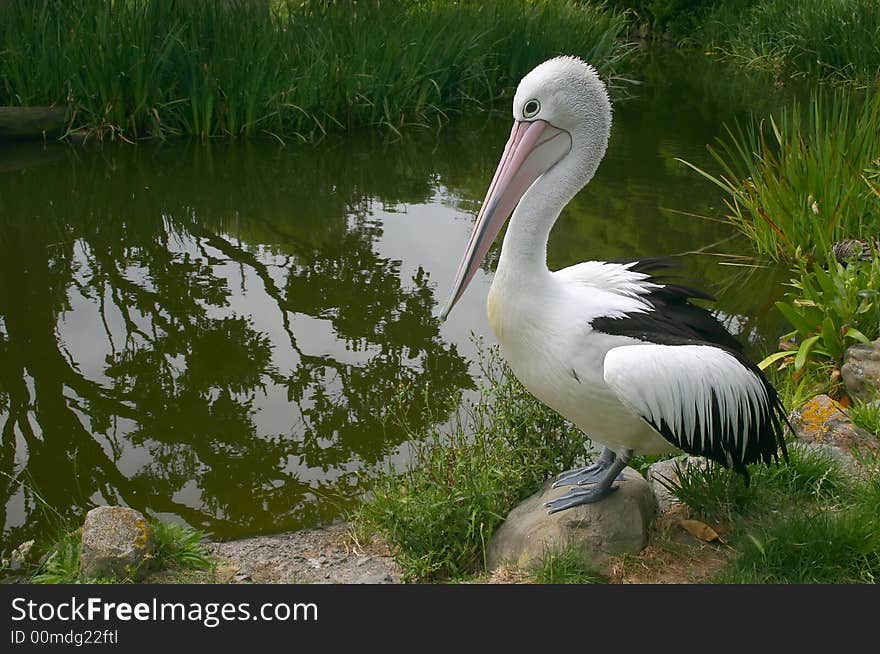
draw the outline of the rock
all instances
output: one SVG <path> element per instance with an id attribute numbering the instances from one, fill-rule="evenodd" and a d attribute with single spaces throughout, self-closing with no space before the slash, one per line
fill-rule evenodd
<path id="1" fill-rule="evenodd" d="M 131 577 L 139 580 L 146 573 L 149 559 L 153 552 L 152 534 L 144 516 L 140 512 L 126 507 L 112 506 L 101 506 L 88 511 L 82 531 L 82 549 L 80 567 L 82 576 L 89 578 L 101 577 L 122 578 Z"/>
<path id="2" fill-rule="evenodd" d="M 662 513 L 667 512 L 680 505 L 679 501 L 667 487 L 670 482 L 674 484 L 679 481 L 676 472 L 676 467 L 682 470 L 695 466 L 705 467 L 708 462 L 704 457 L 694 457 L 684 454 L 677 457 L 657 462 L 651 465 L 647 472 L 646 479 L 651 484 L 658 510 Z"/>
<path id="3" fill-rule="evenodd" d="M 849 395 L 855 399 L 869 400 L 880 395 L 880 338 L 869 344 L 860 344 L 849 347 L 845 352 L 843 364 L 841 368 L 841 374 Z"/>
<path id="4" fill-rule="evenodd" d="M 639 473 L 631 468 L 625 468 L 623 481 L 617 482 L 618 490 L 599 502 L 575 507 L 548 516 L 544 503 L 564 495 L 570 488 L 551 489 L 552 482 L 548 482 L 543 489 L 514 508 L 492 537 L 487 548 L 487 563 L 490 571 L 507 562 L 522 568 L 540 560 L 546 551 L 571 546 L 581 550 L 586 564 L 600 566 L 610 554 L 637 553 L 647 545 L 649 527 L 655 511 L 655 500 L 649 484 Z"/>
<path id="5" fill-rule="evenodd" d="M 811 399 L 788 417 L 795 430 L 798 439 L 807 442 L 823 443 L 837 447 L 849 454 L 853 454 L 860 450 L 878 450 L 878 440 L 872 435 L 852 423 L 842 406 L 827 395 L 820 395 Z"/>

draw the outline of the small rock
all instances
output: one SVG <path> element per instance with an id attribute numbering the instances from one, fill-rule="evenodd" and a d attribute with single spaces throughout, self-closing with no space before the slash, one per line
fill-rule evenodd
<path id="1" fill-rule="evenodd" d="M 591 565 L 601 565 L 609 555 L 623 553 L 637 553 L 647 545 L 649 527 L 655 511 L 655 501 L 650 485 L 638 472 L 631 468 L 625 468 L 623 481 L 615 483 L 619 489 L 597 503 L 578 506 L 548 516 L 544 503 L 567 493 L 570 487 L 552 489 L 552 482 L 548 482 L 543 489 L 514 508 L 490 540 L 487 550 L 487 563 L 490 571 L 505 563 L 512 563 L 521 568 L 541 559 L 545 552 L 570 546 L 578 548 L 582 552 L 585 562 Z"/>
<path id="2" fill-rule="evenodd" d="M 82 530 L 82 549 L 80 567 L 82 576 L 89 578 L 102 577 L 120 578 L 131 577 L 139 580 L 147 571 L 148 561 L 153 552 L 152 534 L 144 516 L 140 512 L 126 507 L 112 506 L 101 506 L 88 511 Z"/>
<path id="3" fill-rule="evenodd" d="M 793 412 L 789 417 L 798 439 L 807 442 L 823 443 L 837 447 L 849 454 L 853 454 L 859 450 L 878 450 L 878 440 L 869 433 L 853 424 L 842 406 L 827 395 L 819 395 L 806 402 L 801 408 Z"/>
<path id="4" fill-rule="evenodd" d="M 849 347 L 845 352 L 843 364 L 841 368 L 841 374 L 849 395 L 854 398 L 865 400 L 869 400 L 880 395 L 880 339 L 868 344 L 860 344 Z"/>

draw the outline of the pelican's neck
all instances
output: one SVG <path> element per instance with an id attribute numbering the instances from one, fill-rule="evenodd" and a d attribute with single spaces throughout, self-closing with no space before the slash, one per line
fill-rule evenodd
<path id="1" fill-rule="evenodd" d="M 506 231 L 496 275 L 502 281 L 512 276 L 518 279 L 526 279 L 537 280 L 550 274 L 547 265 L 547 246 L 550 232 L 568 200 L 553 192 L 546 175 L 534 183 L 522 198 L 512 216 Z"/>

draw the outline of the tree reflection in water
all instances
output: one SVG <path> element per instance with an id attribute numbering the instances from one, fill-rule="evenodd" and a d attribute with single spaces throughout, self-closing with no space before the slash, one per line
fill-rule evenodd
<path id="1" fill-rule="evenodd" d="M 416 142 L 385 150 L 367 138 L 294 153 L 263 145 L 171 148 L 107 148 L 102 151 L 66 152 L 60 160 L 0 176 L 0 418 L 2 425 L 1 469 L 15 478 L 2 478 L 3 548 L 43 534 L 45 503 L 66 519 L 78 519 L 91 502 L 120 502 L 156 513 L 175 515 L 211 533 L 228 536 L 314 524 L 333 516 L 362 489 L 358 468 L 381 461 L 404 436 L 383 428 L 383 411 L 403 385 L 430 385 L 441 398 L 472 385 L 466 360 L 440 334 L 427 273 L 401 278 L 399 262 L 381 257 L 375 246 L 383 227 L 372 215 L 374 203 L 427 202 L 440 184 Z M 334 348 L 317 351 L 299 338 L 298 325 L 311 320 Z"/>

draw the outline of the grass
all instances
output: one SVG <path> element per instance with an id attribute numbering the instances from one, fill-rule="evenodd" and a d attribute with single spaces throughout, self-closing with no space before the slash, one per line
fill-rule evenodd
<path id="1" fill-rule="evenodd" d="M 859 506 L 838 511 L 827 507 L 792 513 L 774 521 L 763 523 L 743 541 L 740 554 L 717 579 L 722 583 L 877 583 L 880 579 L 880 522 L 876 511 Z"/>
<path id="2" fill-rule="evenodd" d="M 595 64 L 607 78 L 630 52 L 618 38 L 626 24 L 622 13 L 571 0 L 407 1 L 327 2 L 316 0 L 265 3 L 158 0 L 122 0 L 97 3 L 86 0 L 43 0 L 10 4 L 0 24 L 0 105 L 69 104 L 71 128 L 124 139 L 185 134 L 202 137 L 271 135 L 277 138 L 315 139 L 328 131 L 380 125 L 393 131 L 412 125 L 437 126 L 450 114 L 485 108 L 509 92 L 523 74 L 545 58 L 564 53 L 578 55 Z"/>
<path id="3" fill-rule="evenodd" d="M 585 563 L 582 554 L 575 548 L 568 548 L 558 551 L 547 551 L 533 571 L 533 579 L 536 584 L 590 584 L 601 583 L 605 582 L 605 577 Z"/>
<path id="4" fill-rule="evenodd" d="M 849 479 L 839 462 L 823 452 L 793 445 L 789 450 L 789 462 L 768 466 L 752 466 L 748 485 L 742 476 L 713 462 L 702 465 L 691 465 L 679 468 L 677 472 L 678 483 L 670 483 L 669 488 L 679 501 L 686 505 L 699 517 L 711 520 L 733 521 L 762 513 L 767 507 L 794 500 L 812 501 L 817 500 L 831 500 L 849 495 L 850 489 Z"/>
<path id="5" fill-rule="evenodd" d="M 752 242 L 757 255 L 777 261 L 795 261 L 806 255 L 822 261 L 835 241 L 846 238 L 865 238 L 875 235 L 880 227 L 880 187 L 874 177 L 880 161 L 880 94 L 871 94 L 866 98 L 852 93 L 816 92 L 805 106 L 797 102 L 770 118 L 728 128 L 727 136 L 709 149 L 723 171 L 717 176 L 688 163 L 684 163 L 717 185 L 726 195 L 727 219 Z"/>
<path id="6" fill-rule="evenodd" d="M 877 82 L 880 77 L 880 9 L 875 0 L 806 0 L 800 3 L 784 0 L 609 0 L 613 7 L 629 11 L 630 19 L 640 24 L 649 24 L 655 33 L 664 32 L 682 44 L 695 44 L 751 68 L 763 69 L 776 73 L 780 78 L 806 77 L 863 86 Z"/>
<path id="7" fill-rule="evenodd" d="M 194 571 L 207 571 L 213 569 L 214 563 L 207 549 L 202 543 L 203 534 L 184 526 L 154 521 L 150 521 L 154 542 L 154 554 L 149 563 L 151 571 L 170 571 L 187 579 Z M 31 583 L 44 584 L 75 583 L 128 583 L 132 579 L 98 578 L 84 578 L 80 573 L 81 529 L 64 532 L 49 550 L 47 558 L 30 579 Z"/>
<path id="8" fill-rule="evenodd" d="M 718 583 L 876 583 L 880 576 L 880 479 L 875 468 L 869 467 L 866 480 L 846 474 L 839 462 L 824 453 L 802 447 L 790 447 L 790 463 L 774 467 L 755 467 L 751 485 L 747 486 L 738 477 L 714 464 L 704 467 L 692 466 L 681 475 L 679 483 L 672 485 L 673 492 L 697 517 L 725 525 L 726 542 L 732 549 L 730 560 L 714 578 Z"/>
<path id="9" fill-rule="evenodd" d="M 848 412 L 850 418 L 856 425 L 880 438 L 880 402 L 877 398 L 866 400 L 855 399 L 849 409 Z"/>
<path id="10" fill-rule="evenodd" d="M 389 545 L 407 581 L 425 581 L 460 578 L 484 568 L 485 548 L 495 529 L 518 502 L 538 490 L 550 476 L 583 460 L 586 452 L 583 434 L 535 399 L 501 365 L 496 348 L 482 354 L 483 381 L 479 397 L 468 405 L 447 431 L 436 430 L 429 434 L 408 433 L 408 438 L 416 444 L 412 464 L 401 473 L 389 468 L 375 480 L 369 497 L 352 518 L 360 534 L 378 534 Z M 410 405 L 408 393 L 403 393 L 394 428 L 407 430 L 406 407 Z"/>
<path id="11" fill-rule="evenodd" d="M 880 8 L 875 0 L 810 0 L 803 2 L 791 2 L 787 0 L 768 0 L 762 3 L 751 0 L 724 0 L 703 14 L 696 35 L 699 41 L 726 56 L 750 67 L 767 69 L 786 77 L 803 76 L 864 86 L 880 82 Z"/>

